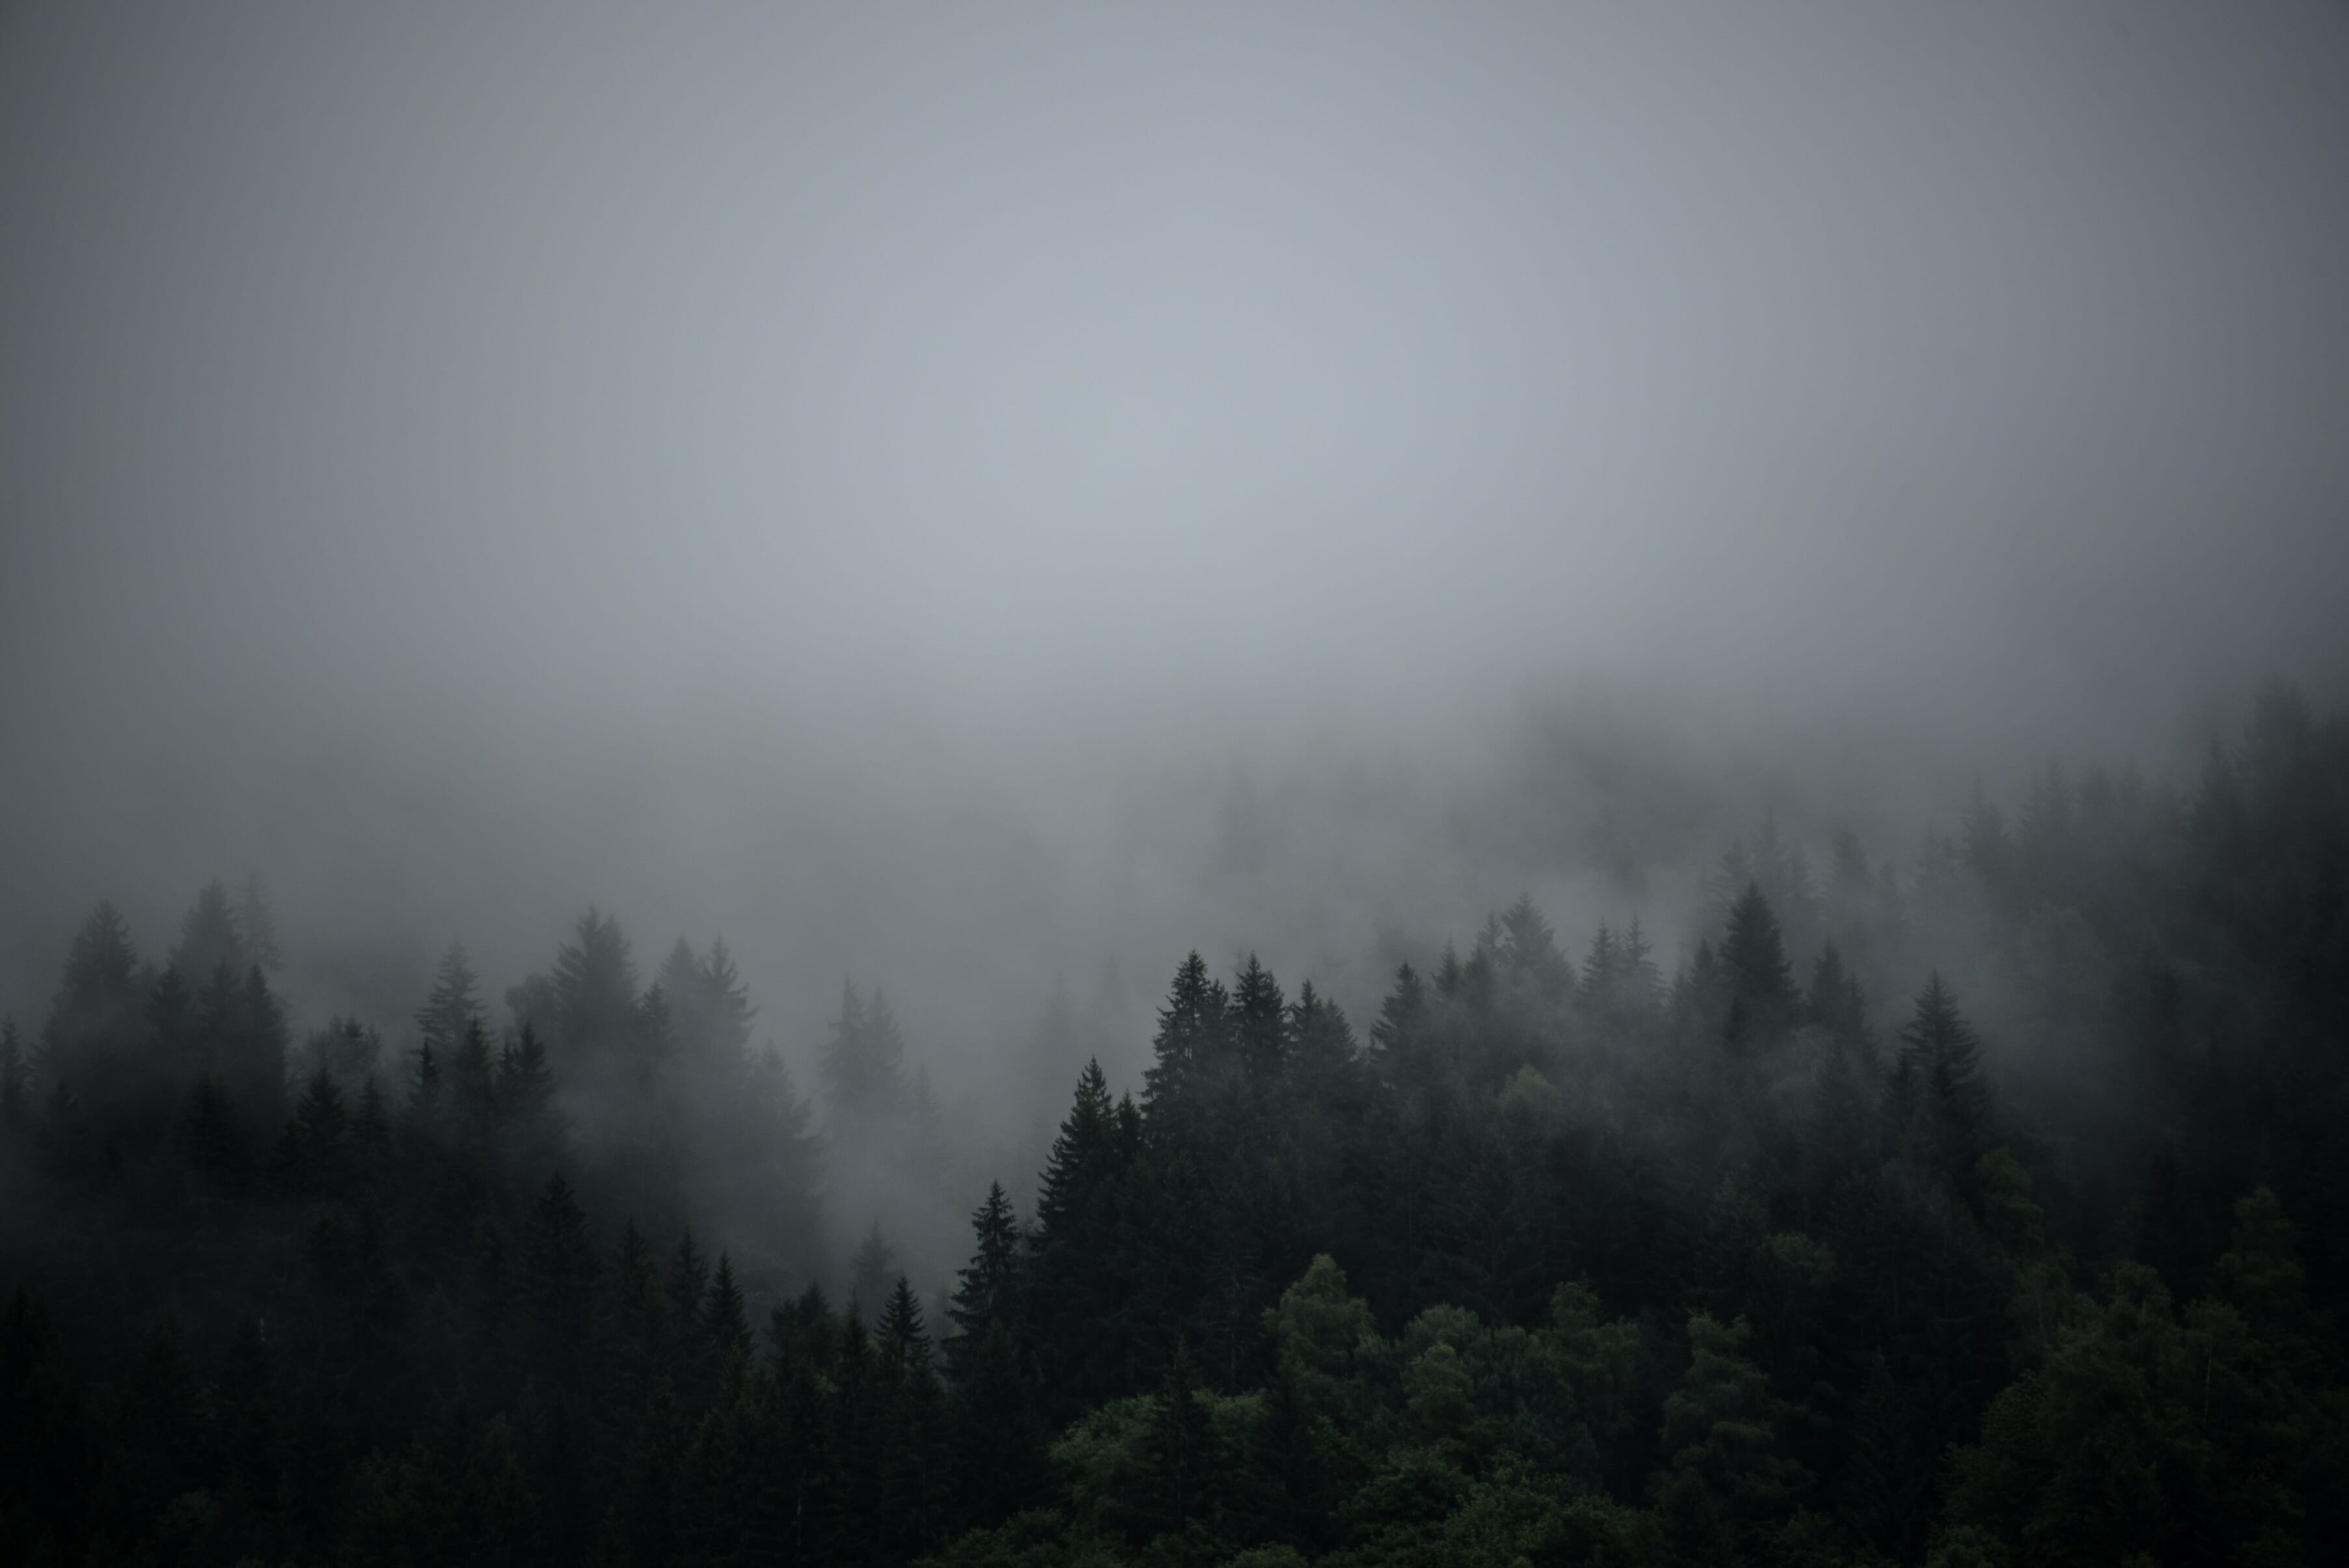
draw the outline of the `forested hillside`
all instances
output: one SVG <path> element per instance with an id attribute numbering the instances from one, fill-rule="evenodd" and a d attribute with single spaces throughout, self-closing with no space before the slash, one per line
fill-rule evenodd
<path id="1" fill-rule="evenodd" d="M 1353 1022 L 1311 985 L 1186 958 L 1174 971 L 1143 1082 L 1079 1077 L 1029 1213 L 994 1189 L 957 1191 L 953 1137 L 879 993 L 850 987 L 806 1090 L 755 1037 L 750 995 L 724 945 L 676 948 L 647 982 L 615 922 L 591 911 L 551 965 L 490 1007 L 462 948 L 450 949 L 413 1020 L 346 1020 L 292 1041 L 271 976 L 283 944 L 258 891 L 204 890 L 169 953 L 146 958 L 110 906 L 82 923 L 46 1016 L 0 1044 L 0 1560 L 31 1564 L 524 1563 L 1942 1563 L 2318 1561 L 2348 1530 L 2349 726 L 2275 688 L 2197 780 L 2045 769 L 2021 800 L 1977 805 L 1920 851 L 1792 843 L 1768 824 L 1723 856 L 1710 928 L 1667 973 L 1636 918 L 1562 937 L 1522 900 Z M 969 1213 L 968 1263 L 951 1282 L 893 1277 L 885 1230 L 830 1203 L 844 1179 L 913 1227 L 941 1204 Z"/>

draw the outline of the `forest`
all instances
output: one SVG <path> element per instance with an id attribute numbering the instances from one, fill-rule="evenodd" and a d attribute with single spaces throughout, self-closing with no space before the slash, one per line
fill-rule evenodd
<path id="1" fill-rule="evenodd" d="M 1312 984 L 1184 957 L 1164 995 L 1146 1075 L 1122 1086 L 1092 1063 L 1069 1085 L 1044 1169 L 975 1182 L 884 994 L 849 985 L 809 1083 L 754 1038 L 751 995 L 725 945 L 677 946 L 646 981 L 616 920 L 591 910 L 549 966 L 490 1002 L 462 947 L 450 947 L 411 1019 L 340 1019 L 294 1040 L 273 977 L 284 943 L 262 891 L 205 887 L 167 954 L 145 956 L 111 904 L 81 921 L 44 1017 L 7 1023 L 0 1059 L 0 1560 L 21 1564 L 2024 1564 L 2313 1562 L 2349 1530 L 2349 722 L 2274 686 L 2193 779 L 2047 766 L 2015 800 L 1986 796 L 1914 851 L 1792 841 L 1769 821 L 1721 854 L 1706 929 L 1667 966 L 1637 917 L 1565 935 L 1521 898 L 1352 1019 Z M 890 1234 L 835 1202 L 849 1171 L 968 1219 L 951 1279 L 898 1273 Z"/>

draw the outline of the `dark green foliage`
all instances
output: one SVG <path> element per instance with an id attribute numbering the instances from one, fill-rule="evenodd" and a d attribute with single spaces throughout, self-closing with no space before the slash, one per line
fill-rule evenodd
<path id="1" fill-rule="evenodd" d="M 492 1029 L 461 948 L 443 956 L 399 1082 L 387 1085 L 374 1031 L 345 1018 L 308 1036 L 291 1081 L 264 904 L 205 889 L 160 974 L 143 966 L 111 908 L 84 922 L 35 1049 L 0 1025 L 0 1172 L 25 1201 L 3 1242 L 12 1287 L 0 1318 L 0 1560 L 12 1563 L 1362 1564 L 2309 1562 L 2347 1532 L 2349 1197 L 2338 1130 L 2349 1123 L 2349 732 L 2279 691 L 2179 798 L 2118 775 L 2041 770 L 2013 814 L 1982 799 L 1909 870 L 1839 836 L 1823 885 L 1772 822 L 1727 859 L 1712 918 L 1667 984 L 1636 921 L 1600 928 L 1575 970 L 1545 916 L 1522 897 L 1432 969 L 1400 968 L 1365 1043 L 1312 983 L 1288 994 L 1253 956 L 1222 982 L 1194 954 L 1174 974 L 1138 1102 L 1084 1065 L 1024 1223 L 1000 1182 L 988 1186 L 939 1317 L 882 1236 L 947 1284 L 912 1215 L 878 1206 L 839 1312 L 812 1284 L 843 1261 L 822 1241 L 826 1162 L 862 1158 L 935 1191 L 954 1135 L 879 995 L 846 990 L 823 1068 L 833 1147 L 821 1146 L 723 945 L 678 944 L 642 992 L 617 923 L 591 909 L 547 973 L 512 988 L 513 1029 Z M 1869 995 L 1911 998 L 1899 1019 L 1872 1015 Z"/>

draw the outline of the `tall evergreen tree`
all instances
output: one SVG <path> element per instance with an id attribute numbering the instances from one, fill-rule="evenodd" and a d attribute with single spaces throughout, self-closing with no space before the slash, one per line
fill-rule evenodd
<path id="1" fill-rule="evenodd" d="M 1720 954 L 1729 1004 L 1728 1031 L 1733 1047 L 1770 1043 L 1792 1020 L 1796 994 L 1776 917 L 1756 882 L 1749 882 L 1732 907 Z"/>
<path id="2" fill-rule="evenodd" d="M 1222 1076 L 1230 1032 L 1229 1000 L 1223 986 L 1210 977 L 1200 955 L 1194 950 L 1177 970 L 1166 1005 L 1160 1011 L 1152 1066 L 1145 1073 L 1144 1105 L 1150 1109 L 1173 1108 Z"/>
<path id="3" fill-rule="evenodd" d="M 886 1299 L 897 1274 L 895 1251 L 885 1239 L 877 1218 L 871 1225 L 850 1262 L 850 1304 L 864 1312 L 877 1313 Z"/>
<path id="4" fill-rule="evenodd" d="M 995 1323 L 960 1351 L 949 1408 L 955 1471 L 960 1498 L 959 1519 L 965 1525 L 991 1526 L 1048 1497 L 1050 1483 L 1045 1430 L 1037 1412 L 1034 1395 L 1010 1329 Z"/>
<path id="5" fill-rule="evenodd" d="M 1554 1004 L 1564 997 L 1573 983 L 1572 967 L 1558 949 L 1553 927 L 1526 893 L 1522 895 L 1501 918 L 1501 957 L 1504 969 L 1513 981 L 1526 987 L 1545 1001 Z"/>
<path id="6" fill-rule="evenodd" d="M 454 1054 L 471 1026 L 481 1016 L 478 981 L 462 942 L 452 941 L 438 963 L 430 993 L 414 1017 L 424 1045 L 444 1061 Z"/>
<path id="7" fill-rule="evenodd" d="M 269 972 L 284 967 L 274 908 L 259 873 L 250 873 L 242 886 L 236 914 L 237 923 L 250 963 Z"/>
<path id="8" fill-rule="evenodd" d="M 100 903 L 76 933 L 43 1033 L 40 1073 L 52 1086 L 66 1085 L 76 1098 L 110 1119 L 120 1102 L 135 1101 L 146 1081 L 144 1000 L 139 982 L 139 962 L 125 923 L 111 903 Z"/>
<path id="9" fill-rule="evenodd" d="M 1249 1078 L 1267 1083 L 1279 1077 L 1287 1064 L 1289 1045 L 1286 1000 L 1275 977 L 1251 952 L 1237 979 L 1229 1000 L 1228 1029 L 1239 1066 Z"/>
<path id="10" fill-rule="evenodd" d="M 823 1083 L 835 1115 L 854 1124 L 880 1125 L 899 1120 L 906 1109 L 910 1090 L 903 1066 L 903 1037 L 876 987 L 869 1006 L 851 984 L 844 983 L 840 1014 L 822 1058 Z"/>
<path id="11" fill-rule="evenodd" d="M 1900 1030 L 1901 1052 L 1894 1088 L 1909 1120 L 1910 1145 L 1926 1165 L 1961 1191 L 1971 1193 L 1976 1166 L 1990 1141 L 1990 1090 L 1980 1071 L 1980 1040 L 1960 1012 L 1953 996 L 1935 971 L 1916 999 L 1910 1022 Z"/>
<path id="12" fill-rule="evenodd" d="M 1422 1076 L 1428 1057 L 1427 1043 L 1431 1010 L 1426 987 L 1408 963 L 1398 966 L 1392 987 L 1381 1004 L 1380 1014 L 1371 1029 L 1372 1062 L 1390 1084 L 1414 1081 Z"/>
<path id="13" fill-rule="evenodd" d="M 181 922 L 180 940 L 169 955 L 169 964 L 184 975 L 207 975 L 222 965 L 240 975 L 255 963 L 225 888 L 217 878 L 205 883 Z"/>
<path id="14" fill-rule="evenodd" d="M 10 1016 L 0 1020 L 0 1136 L 15 1140 L 21 1138 L 30 1122 L 28 1074 L 15 1019 Z"/>
<path id="15" fill-rule="evenodd" d="M 971 1216 L 976 1247 L 969 1263 L 958 1271 L 949 1310 L 956 1333 L 947 1343 L 949 1365 L 958 1377 L 964 1377 L 971 1357 L 990 1330 L 1000 1326 L 1009 1332 L 1016 1325 L 1020 1304 L 1022 1234 L 1016 1214 L 999 1181 L 990 1183 L 987 1197 Z"/>
<path id="16" fill-rule="evenodd" d="M 624 1114 L 609 1131 L 616 1140 L 642 1143 L 652 1140 L 658 1119 L 657 1061 L 667 1045 L 660 1008 L 647 1009 L 640 1002 L 632 949 L 616 919 L 591 905 L 574 925 L 571 940 L 561 945 L 541 996 L 527 981 L 517 991 L 516 1024 L 533 1023 L 545 1034 L 554 1070 L 589 1099 L 608 1104 Z"/>

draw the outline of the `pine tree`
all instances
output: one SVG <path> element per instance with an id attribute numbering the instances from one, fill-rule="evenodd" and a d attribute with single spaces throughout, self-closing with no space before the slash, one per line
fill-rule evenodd
<path id="1" fill-rule="evenodd" d="M 1238 976 L 1230 996 L 1227 1026 L 1240 1068 L 1251 1078 L 1262 1084 L 1278 1078 L 1286 1067 L 1289 1046 L 1286 1001 L 1277 981 L 1251 952 Z"/>
<path id="2" fill-rule="evenodd" d="M 284 960 L 278 941 L 274 910 L 259 873 L 251 873 L 243 884 L 236 917 L 249 961 L 266 971 L 283 968 Z"/>
<path id="3" fill-rule="evenodd" d="M 461 941 L 452 941 L 439 962 L 430 993 L 414 1016 L 425 1047 L 444 1060 L 454 1055 L 470 1027 L 481 1016 L 477 978 Z"/>
<path id="4" fill-rule="evenodd" d="M 15 1019 L 11 1016 L 0 1020 L 0 1134 L 14 1141 L 22 1138 L 29 1122 L 29 1094 L 27 1072 Z"/>
<path id="5" fill-rule="evenodd" d="M 1907 1104 L 1911 1146 L 1925 1164 L 1962 1194 L 1971 1194 L 1976 1165 L 1990 1143 L 1990 1092 L 1980 1073 L 1980 1040 L 1959 1011 L 1954 998 L 1935 971 L 1917 998 L 1911 1020 L 1900 1032 L 1902 1049 L 1895 1091 Z"/>
<path id="6" fill-rule="evenodd" d="M 1501 954 L 1503 968 L 1514 982 L 1530 988 L 1537 996 L 1553 1004 L 1562 999 L 1572 986 L 1572 968 L 1558 949 L 1554 930 L 1527 893 L 1521 896 L 1501 918 Z"/>
<path id="7" fill-rule="evenodd" d="M 287 1190 L 299 1197 L 338 1196 L 346 1186 L 347 1112 L 343 1098 L 331 1075 L 322 1068 L 313 1074 L 281 1138 L 277 1167 Z"/>
<path id="8" fill-rule="evenodd" d="M 1046 1386 L 1071 1406 L 1105 1397 L 1122 1379 L 1125 1369 L 1117 1350 L 1116 1326 L 1125 1311 L 1121 1237 L 1124 1189 L 1137 1139 L 1125 1130 L 1097 1061 L 1090 1061 L 1079 1079 L 1069 1114 L 1059 1130 L 1040 1183 L 1036 1223 L 1029 1237 L 1028 1343 L 1045 1364 Z"/>
<path id="9" fill-rule="evenodd" d="M 533 1208 L 523 1251 L 527 1297 L 538 1340 L 539 1365 L 560 1384 L 575 1373 L 593 1320 L 593 1293 L 600 1270 L 585 1216 L 571 1187 L 560 1172 L 551 1174 Z"/>
<path id="10" fill-rule="evenodd" d="M 1019 1312 L 1022 1308 L 1019 1222 L 1000 1183 L 992 1183 L 969 1222 L 976 1248 L 957 1275 L 947 1313 L 954 1321 L 954 1337 L 947 1341 L 947 1363 L 954 1373 L 954 1429 L 966 1522 L 991 1524 L 1039 1498 L 1044 1483 L 1043 1435 L 1019 1338 Z"/>
<path id="11" fill-rule="evenodd" d="M 1587 950 L 1581 972 L 1581 991 L 1587 1002 L 1602 1007 L 1615 980 L 1619 964 L 1616 938 L 1609 923 L 1601 920 Z"/>
<path id="12" fill-rule="evenodd" d="M 1303 1103 L 1308 1107 L 1342 1115 L 1350 1109 L 1358 1052 L 1352 1030 L 1342 1010 L 1308 982 L 1303 983 L 1288 1018 L 1291 1073 L 1303 1090 Z"/>
<path id="13" fill-rule="evenodd" d="M 138 960 L 127 926 L 111 903 L 100 903 L 76 933 L 44 1030 L 40 1070 L 52 1086 L 68 1085 L 78 1104 L 86 1102 L 98 1114 L 112 1120 L 120 1100 L 134 1099 L 145 1083 L 141 1056 L 147 1030 Z"/>
<path id="14" fill-rule="evenodd" d="M 744 1149 L 741 1171 L 746 1212 L 758 1217 L 761 1238 L 774 1255 L 809 1264 L 823 1246 L 823 1153 L 809 1127 L 811 1109 L 797 1095 L 781 1055 L 771 1046 L 761 1051 L 740 1096 Z"/>
<path id="15" fill-rule="evenodd" d="M 670 1006 L 678 1053 L 688 1068 L 706 1078 L 721 1078 L 740 1071 L 749 1045 L 751 1023 L 756 1014 L 730 954 L 722 941 L 712 941 L 707 957 L 698 957 L 681 938 L 665 961 L 657 980 Z"/>
<path id="16" fill-rule="evenodd" d="M 711 1282 L 703 1315 L 706 1333 L 723 1366 L 732 1367 L 748 1355 L 752 1346 L 744 1295 L 737 1281 L 729 1255 L 721 1251 Z"/>
<path id="17" fill-rule="evenodd" d="M 249 1107 L 262 1126 L 272 1125 L 285 1115 L 287 1075 L 287 1041 L 284 1015 L 259 966 L 248 967 L 237 995 L 236 1023 L 222 1062 L 222 1077 L 231 1092 Z"/>
<path id="18" fill-rule="evenodd" d="M 419 1047 L 410 1068 L 409 1113 L 411 1119 L 418 1127 L 428 1131 L 437 1129 L 441 1106 L 442 1073 L 433 1047 L 429 1043 Z"/>
<path id="19" fill-rule="evenodd" d="M 877 1324 L 876 1346 L 885 1364 L 887 1411 L 882 1484 L 884 1515 L 895 1551 L 910 1555 L 934 1544 L 946 1513 L 949 1466 L 944 1398 L 931 1359 L 931 1348 L 919 1302 L 907 1280 L 900 1274 Z"/>
<path id="20" fill-rule="evenodd" d="M 200 1072 L 192 1089 L 186 1124 L 186 1138 L 191 1165 L 221 1186 L 233 1191 L 242 1183 L 251 1169 L 247 1135 L 234 1109 L 212 1072 Z"/>
<path id="21" fill-rule="evenodd" d="M 542 1130 L 551 1115 L 554 1084 L 544 1047 L 533 1025 L 525 1023 L 499 1064 L 495 1097 L 504 1119 L 512 1126 L 538 1132 L 542 1138 L 552 1134 Z"/>
<path id="22" fill-rule="evenodd" d="M 877 987 L 869 1005 L 858 995 L 853 985 L 843 983 L 841 1012 L 822 1058 L 823 1079 L 835 1115 L 853 1124 L 874 1127 L 896 1121 L 905 1114 L 909 1090 L 903 1066 L 903 1040 Z"/>
<path id="23" fill-rule="evenodd" d="M 850 1262 L 851 1286 L 850 1304 L 865 1312 L 877 1311 L 889 1295 L 896 1271 L 895 1252 L 884 1238 L 877 1218 L 873 1222 Z"/>
<path id="24" fill-rule="evenodd" d="M 181 922 L 181 939 L 169 956 L 169 965 L 189 975 L 208 974 L 222 964 L 240 975 L 256 962 L 241 928 L 224 885 L 216 878 L 205 883 Z"/>
<path id="25" fill-rule="evenodd" d="M 389 1111 L 378 1079 L 370 1075 L 362 1085 L 358 1108 L 352 1119 L 348 1141 L 354 1172 L 369 1189 L 378 1188 L 390 1171 L 394 1151 Z"/>
<path id="26" fill-rule="evenodd" d="M 1200 955 L 1194 950 L 1177 970 L 1165 1006 L 1161 1011 L 1154 1045 L 1154 1061 L 1145 1074 L 1144 1105 L 1154 1111 L 1180 1105 L 1221 1074 L 1229 1035 L 1229 1001 L 1221 985 L 1212 980 Z"/>
<path id="27" fill-rule="evenodd" d="M 194 993 L 177 967 L 167 966 L 150 988 L 147 1007 L 148 1030 L 158 1064 L 167 1074 L 182 1070 L 195 1057 L 197 1047 L 193 1036 Z"/>
<path id="28" fill-rule="evenodd" d="M 1868 1039 L 1865 995 L 1857 979 L 1847 972 L 1836 945 L 1826 944 L 1815 965 L 1801 1010 L 1808 1022 L 1824 1030 L 1847 1048 L 1859 1048 Z"/>
<path id="29" fill-rule="evenodd" d="M 1018 1219 L 999 1181 L 991 1183 L 986 1199 L 971 1216 L 976 1247 L 969 1263 L 958 1271 L 949 1313 L 957 1333 L 947 1344 L 949 1365 L 959 1379 L 967 1374 L 968 1360 L 989 1330 L 1000 1326 L 1009 1330 L 1015 1325 L 1019 1304 L 1020 1269 L 1023 1239 Z"/>
<path id="30" fill-rule="evenodd" d="M 1381 1075 L 1392 1083 L 1419 1078 L 1425 1049 L 1430 1010 L 1425 988 L 1410 964 L 1399 965 L 1392 985 L 1371 1030 L 1372 1060 Z"/>
<path id="31" fill-rule="evenodd" d="M 1010 1330 L 998 1322 L 959 1350 L 950 1410 L 954 1465 L 960 1498 L 957 1517 L 967 1526 L 988 1526 L 1038 1503 L 1049 1493 L 1050 1479 L 1047 1463 L 1045 1429 L 1037 1413 L 1035 1398 Z"/>
<path id="32" fill-rule="evenodd" d="M 449 1064 L 447 1096 L 455 1128 L 460 1137 L 474 1146 L 486 1145 L 500 1122 L 496 1067 L 482 1022 L 477 1016 L 468 1023 L 465 1032 Z"/>
<path id="33" fill-rule="evenodd" d="M 1772 1043 L 1792 1020 L 1795 992 L 1778 923 L 1757 882 L 1750 881 L 1732 908 L 1720 954 L 1728 989 L 1728 1034 L 1731 1046 L 1743 1048 Z"/>
<path id="34" fill-rule="evenodd" d="M 615 919 L 591 905 L 574 926 L 572 940 L 561 945 L 546 985 L 545 1004 L 552 1017 L 517 1016 L 517 1021 L 534 1022 L 548 1034 L 549 1049 L 564 1078 L 593 1098 L 610 1094 L 633 1109 L 643 1110 L 650 1079 L 650 1058 L 667 1042 L 652 1037 L 638 999 L 636 975 L 630 944 Z"/>
<path id="35" fill-rule="evenodd" d="M 1994 898 L 2003 898 L 2012 889 L 2013 849 L 2002 815 L 1977 779 L 1961 824 L 1964 863 Z"/>

